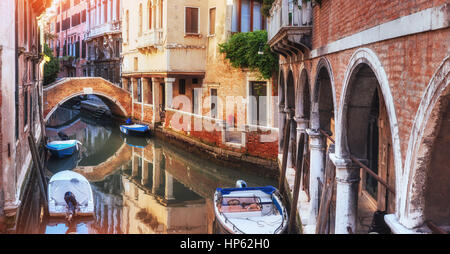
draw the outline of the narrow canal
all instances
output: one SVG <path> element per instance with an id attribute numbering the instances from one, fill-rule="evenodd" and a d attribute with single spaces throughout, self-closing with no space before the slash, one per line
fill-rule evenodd
<path id="1" fill-rule="evenodd" d="M 209 234 L 214 233 L 213 193 L 217 187 L 234 187 L 237 180 L 243 179 L 251 186 L 276 185 L 275 180 L 262 177 L 248 172 L 241 165 L 234 168 L 221 166 L 209 160 L 189 153 L 181 148 L 154 138 L 123 137 L 119 130 L 119 124 L 111 120 L 103 120 L 69 105 L 58 109 L 49 121 L 46 131 L 50 141 L 59 139 L 58 132 L 63 132 L 71 139 L 77 139 L 83 144 L 80 153 L 64 159 L 49 158 L 47 162 L 47 178 L 60 171 L 72 170 L 83 175 L 90 181 L 94 195 L 95 214 L 94 218 L 75 221 L 70 227 L 64 220 L 46 219 L 28 219 L 23 225 L 22 233 L 61 234 L 73 233 L 84 234 L 167 234 L 178 233 L 187 234 L 196 233 Z M 33 223 L 40 225 L 29 225 Z"/>

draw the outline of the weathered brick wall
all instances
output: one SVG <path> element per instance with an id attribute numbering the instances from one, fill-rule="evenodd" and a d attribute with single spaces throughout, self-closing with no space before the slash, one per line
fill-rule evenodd
<path id="1" fill-rule="evenodd" d="M 265 131 L 261 130 L 252 131 L 247 133 L 247 148 L 246 146 L 247 153 L 253 156 L 275 160 L 278 154 L 278 134 L 271 130 Z M 273 141 L 269 142 L 265 142 L 263 136 L 271 136 Z"/>
<path id="2" fill-rule="evenodd" d="M 242 147 L 237 147 L 226 145 L 222 138 L 222 130 L 214 120 L 206 119 L 173 111 L 166 111 L 164 127 L 175 131 L 181 134 L 209 145 L 227 150 L 249 155 L 265 159 L 275 160 L 278 152 L 278 133 L 273 130 L 252 130 L 246 133 L 246 144 Z M 179 125 L 174 118 L 174 117 L 179 117 Z M 190 124 L 190 131 L 188 132 L 187 126 Z M 185 123 L 183 120 L 182 114 L 185 116 Z"/>
<path id="3" fill-rule="evenodd" d="M 386 73 L 391 93 L 394 100 L 395 112 L 397 116 L 402 157 L 402 161 L 404 161 L 414 119 L 421 100 L 427 86 L 432 78 L 434 73 L 447 55 L 449 55 L 448 41 L 450 41 L 450 28 L 429 32 L 421 33 L 378 42 L 371 44 L 326 55 L 305 61 L 304 65 L 307 70 L 311 94 L 316 84 L 317 66 L 321 58 L 325 58 L 329 61 L 333 75 L 334 83 L 334 91 L 336 98 L 337 105 L 334 105 L 336 110 L 339 108 L 345 75 L 351 58 L 354 52 L 360 48 L 368 48 L 374 52 L 381 63 L 382 67 Z M 299 74 L 303 67 L 301 63 L 298 62 L 293 64 L 284 64 L 282 68 L 286 74 L 291 65 L 296 82 L 299 77 Z"/>
<path id="4" fill-rule="evenodd" d="M 383 23 L 391 21 L 396 19 L 425 9 L 442 5 L 449 1 L 443 0 L 427 0 L 405 1 L 380 0 L 372 1 L 343 0 L 323 0 L 320 8 L 316 7 L 313 10 L 313 22 L 314 26 L 313 33 L 313 48 L 318 48 L 338 39 L 361 31 Z"/>
<path id="5" fill-rule="evenodd" d="M 153 107 L 148 105 L 144 105 L 144 110 L 143 121 L 147 123 L 152 123 L 153 115 Z"/>
<path id="6" fill-rule="evenodd" d="M 140 103 L 133 103 L 133 118 L 139 120 L 143 119 L 142 118 L 142 107 Z"/>

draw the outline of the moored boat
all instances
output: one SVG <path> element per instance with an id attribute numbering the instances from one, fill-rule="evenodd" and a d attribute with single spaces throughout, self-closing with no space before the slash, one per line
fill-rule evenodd
<path id="1" fill-rule="evenodd" d="M 133 123 L 132 124 L 131 119 L 128 119 L 124 125 L 120 125 L 120 130 L 123 134 L 130 135 L 144 136 L 149 134 L 150 130 L 149 126 L 145 124 L 141 124 Z"/>
<path id="2" fill-rule="evenodd" d="M 90 184 L 86 178 L 80 174 L 69 170 L 65 170 L 56 174 L 50 179 L 48 187 L 48 209 L 51 217 L 63 217 L 67 215 L 68 207 L 65 198 L 65 194 L 70 191 L 75 197 L 78 204 L 76 216 L 93 216 L 94 212 L 93 193 Z"/>
<path id="3" fill-rule="evenodd" d="M 53 141 L 46 144 L 46 148 L 50 151 L 52 155 L 61 158 L 73 155 L 76 151 L 78 151 L 81 144 L 79 141 L 75 140 L 63 140 L 61 141 Z"/>
<path id="4" fill-rule="evenodd" d="M 219 233 L 238 234 L 282 234 L 286 229 L 288 221 L 288 217 L 286 209 L 282 202 L 281 196 L 277 189 L 272 186 L 258 187 L 247 187 L 244 183 L 244 187 L 230 188 L 217 188 L 214 197 L 214 207 L 217 227 Z"/>

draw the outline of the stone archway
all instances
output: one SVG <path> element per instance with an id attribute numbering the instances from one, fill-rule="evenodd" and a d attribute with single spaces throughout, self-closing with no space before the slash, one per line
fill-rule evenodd
<path id="1" fill-rule="evenodd" d="M 357 49 L 351 58 L 344 79 L 343 89 L 341 95 L 338 122 L 336 129 L 336 155 L 338 159 L 334 159 L 336 167 L 337 195 L 338 203 L 336 207 L 336 233 L 346 233 L 349 226 L 355 233 L 358 225 L 362 217 L 372 217 L 372 209 L 361 209 L 358 204 L 358 195 L 365 198 L 359 201 L 376 204 L 377 210 L 386 211 L 391 213 L 397 210 L 397 196 L 388 190 L 369 174 L 360 171 L 360 166 L 353 163 L 350 157 L 357 158 L 364 164 L 370 168 L 391 187 L 395 188 L 398 184 L 398 177 L 401 173 L 401 160 L 397 121 L 392 97 L 386 75 L 382 66 L 374 52 L 367 48 Z"/>
<path id="2" fill-rule="evenodd" d="M 295 104 L 296 113 L 296 117 L 299 117 L 303 119 L 308 120 L 310 119 L 311 109 L 311 99 L 310 84 L 308 76 L 306 69 L 302 69 L 297 84 Z"/>
<path id="3" fill-rule="evenodd" d="M 337 119 L 340 123 L 336 125 L 336 154 L 341 157 L 348 157 L 349 151 L 346 140 L 348 127 L 346 123 L 346 117 L 349 104 L 348 105 L 349 93 L 349 85 L 354 77 L 355 69 L 361 67 L 361 64 L 365 64 L 370 67 L 379 85 L 379 88 L 384 100 L 389 120 L 389 123 L 392 139 L 396 175 L 401 176 L 402 165 L 399 133 L 398 124 L 394 103 L 393 97 L 391 93 L 386 73 L 375 53 L 371 49 L 365 48 L 360 48 L 352 56 L 345 74 L 343 86 L 340 101 L 340 105 Z M 396 186 L 399 186 L 400 182 L 396 181 Z"/>
<path id="4" fill-rule="evenodd" d="M 315 82 L 312 97 L 312 103 L 310 119 L 310 129 L 306 129 L 309 136 L 310 164 L 309 190 L 310 198 L 310 206 L 308 224 L 315 226 L 319 209 L 320 195 L 320 189 L 321 183 L 324 183 L 324 175 L 326 158 L 328 145 L 332 143 L 318 130 L 321 129 L 330 133 L 332 137 L 334 134 L 334 123 L 336 99 L 333 74 L 330 63 L 326 58 L 321 58 L 317 64 Z"/>
<path id="5" fill-rule="evenodd" d="M 111 110 L 113 114 L 118 117 L 125 118 L 131 115 L 131 94 L 127 91 L 101 78 L 66 78 L 48 86 L 44 90 L 44 118 L 46 122 L 51 115 L 55 112 L 57 108 L 65 102 L 77 96 L 91 94 L 99 96 Z"/>
<path id="6" fill-rule="evenodd" d="M 449 191 L 450 172 L 448 169 L 448 151 L 450 147 L 450 142 L 448 137 L 450 116 L 450 55 L 443 60 L 427 87 L 417 112 L 411 132 L 406 156 L 404 172 L 402 179 L 402 187 L 399 191 L 400 212 L 397 213 L 397 217 L 402 225 L 408 228 L 415 228 L 423 225 L 426 220 L 430 220 L 439 225 L 448 225 L 450 216 Z"/>

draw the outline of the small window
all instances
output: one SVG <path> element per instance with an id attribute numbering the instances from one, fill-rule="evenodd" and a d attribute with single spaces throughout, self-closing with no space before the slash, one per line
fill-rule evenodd
<path id="1" fill-rule="evenodd" d="M 186 7 L 185 12 L 185 33 L 188 34 L 198 34 L 199 32 L 199 8 L 191 7 Z"/>
<path id="2" fill-rule="evenodd" d="M 216 8 L 211 8 L 209 11 L 209 35 L 214 35 L 215 33 L 215 20 L 216 12 Z"/>
<path id="3" fill-rule="evenodd" d="M 28 88 L 24 88 L 23 99 L 24 99 L 23 110 L 24 122 L 24 126 L 25 128 L 28 124 L 28 103 L 29 97 Z"/>
<path id="4" fill-rule="evenodd" d="M 186 93 L 186 80 L 184 79 L 180 79 L 179 82 L 179 94 L 181 95 L 185 95 Z"/>
<path id="5" fill-rule="evenodd" d="M 211 110 L 211 116 L 212 118 L 216 118 L 218 115 L 218 107 L 217 102 L 218 104 L 217 97 L 217 89 L 211 89 L 211 106 L 210 104 Z"/>
<path id="6" fill-rule="evenodd" d="M 134 71 L 138 71 L 138 57 L 135 57 L 134 60 Z"/>

